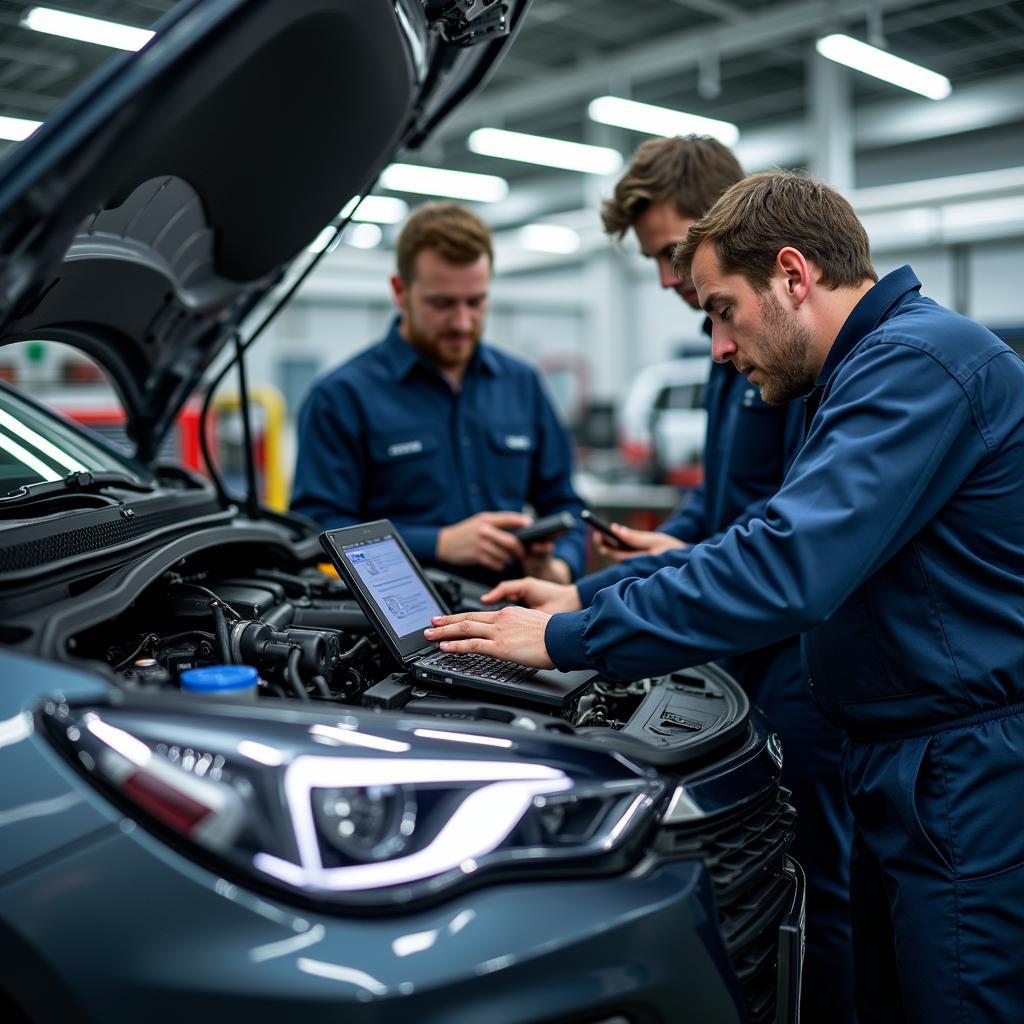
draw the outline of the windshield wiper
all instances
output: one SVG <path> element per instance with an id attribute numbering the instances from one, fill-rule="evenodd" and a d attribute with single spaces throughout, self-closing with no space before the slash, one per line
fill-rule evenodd
<path id="1" fill-rule="evenodd" d="M 121 472 L 107 472 L 73 471 L 60 480 L 42 482 L 25 485 L 0 498 L 0 508 L 20 506 L 49 499 L 56 495 L 63 496 L 77 493 L 86 494 L 96 494 L 109 489 L 116 489 L 150 493 L 156 489 L 155 483 L 139 481 Z"/>

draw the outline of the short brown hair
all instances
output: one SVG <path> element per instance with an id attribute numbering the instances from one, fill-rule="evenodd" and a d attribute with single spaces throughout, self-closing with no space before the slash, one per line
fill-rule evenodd
<path id="1" fill-rule="evenodd" d="M 648 140 L 639 146 L 626 172 L 616 185 L 613 196 L 602 204 L 601 214 L 605 232 L 620 238 L 631 228 L 652 203 L 672 202 L 681 217 L 698 219 L 705 214 L 724 191 L 743 177 L 743 170 L 734 154 L 726 146 L 709 136 L 690 135 Z"/>
<path id="2" fill-rule="evenodd" d="M 754 174 L 731 187 L 702 219 L 692 226 L 673 254 L 673 269 L 677 274 L 689 276 L 695 252 L 703 241 L 712 241 L 720 268 L 727 273 L 741 273 L 756 291 L 764 292 L 774 274 L 778 252 L 789 245 L 797 249 L 821 271 L 820 283 L 828 287 L 857 286 L 867 279 L 878 281 L 870 259 L 870 247 L 866 232 L 847 200 L 831 188 L 804 175 L 779 171 Z"/>
<path id="3" fill-rule="evenodd" d="M 463 206 L 450 202 L 428 202 L 418 207 L 407 219 L 400 233 L 396 248 L 397 274 L 407 283 L 413 279 L 416 257 L 424 249 L 433 249 L 446 261 L 461 265 L 473 264 L 484 254 L 493 266 L 492 236 L 489 228 L 481 218 Z"/>

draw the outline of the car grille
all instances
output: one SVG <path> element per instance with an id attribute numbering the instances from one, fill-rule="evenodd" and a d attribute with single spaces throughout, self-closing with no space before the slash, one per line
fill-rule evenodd
<path id="1" fill-rule="evenodd" d="M 701 819 L 667 831 L 668 849 L 675 856 L 689 856 L 703 860 L 712 879 L 722 937 L 744 995 L 750 1021 L 761 1022 L 775 1019 L 779 923 L 792 903 L 795 880 L 786 869 L 786 851 L 795 831 L 796 811 L 789 802 L 790 791 L 780 787 L 749 805 L 717 817 Z"/>

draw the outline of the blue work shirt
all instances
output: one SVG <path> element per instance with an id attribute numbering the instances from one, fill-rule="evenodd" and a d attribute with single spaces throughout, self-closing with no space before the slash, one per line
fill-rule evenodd
<path id="1" fill-rule="evenodd" d="M 658 529 L 690 544 L 705 540 L 733 524 L 762 514 L 770 497 L 776 492 L 802 440 L 803 428 L 803 405 L 798 401 L 771 406 L 761 398 L 759 390 L 729 363 L 713 363 L 705 390 L 705 404 L 708 416 L 704 458 L 705 475 L 702 483 L 691 490 L 679 507 Z"/>
<path id="2" fill-rule="evenodd" d="M 693 550 L 682 567 L 661 569 L 645 580 L 627 579 L 599 592 L 585 611 L 552 616 L 545 633 L 548 652 L 559 668 L 594 666 L 613 679 L 634 678 L 711 661 L 802 632 L 805 663 L 819 703 L 834 721 L 853 732 L 894 733 L 970 715 L 1024 700 L 1024 363 L 987 329 L 919 295 L 920 283 L 908 266 L 881 279 L 855 306 L 831 348 L 812 396 L 808 434 L 779 491 L 768 503 L 764 514 Z"/>
<path id="3" fill-rule="evenodd" d="M 705 405 L 708 413 L 704 463 L 704 482 L 690 491 L 679 507 L 658 529 L 691 545 L 712 538 L 733 525 L 764 514 L 769 499 L 777 491 L 802 441 L 804 408 L 799 400 L 775 406 L 764 402 L 758 389 L 729 363 L 713 363 L 705 390 Z M 626 577 L 645 577 L 668 565 L 683 565 L 689 556 L 689 548 L 634 558 L 583 577 L 577 583 L 582 605 L 587 606 L 598 591 Z"/>
<path id="4" fill-rule="evenodd" d="M 439 530 L 482 511 L 520 511 L 529 503 L 538 517 L 567 509 L 576 515 L 583 505 L 570 484 L 573 458 L 570 440 L 546 396 L 536 370 L 523 362 L 481 343 L 466 370 L 459 393 L 400 335 L 396 318 L 387 336 L 317 382 L 304 402 L 298 419 L 298 452 L 291 508 L 315 519 L 325 530 L 381 518 L 391 518 L 420 563 L 439 566 L 435 553 Z M 564 559 L 576 577 L 583 567 L 585 537 L 583 525 L 555 541 L 555 556 Z M 497 578 L 479 567 L 442 566 L 457 573 Z"/>

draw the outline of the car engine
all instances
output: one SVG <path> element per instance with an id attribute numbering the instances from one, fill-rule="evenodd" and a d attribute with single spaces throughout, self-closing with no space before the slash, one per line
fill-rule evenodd
<path id="1" fill-rule="evenodd" d="M 730 733 L 745 717 L 718 669 L 708 666 L 625 684 L 598 679 L 556 712 L 531 707 L 526 696 L 521 702 L 448 691 L 436 692 L 404 672 L 381 642 L 344 583 L 318 568 L 252 568 L 253 559 L 241 560 L 251 570 L 233 573 L 227 563 L 240 561 L 207 552 L 181 561 L 143 588 L 121 613 L 73 636 L 66 643 L 72 658 L 104 663 L 125 689 L 177 689 L 183 671 L 216 664 L 248 665 L 257 669 L 260 700 L 318 702 L 386 709 L 404 708 L 417 713 L 448 718 L 485 718 L 552 730 L 620 733 L 667 753 L 700 741 L 702 746 L 720 732 Z M 427 570 L 432 582 L 451 609 L 463 611 L 482 607 L 478 599 L 486 587 L 436 570 Z"/>

